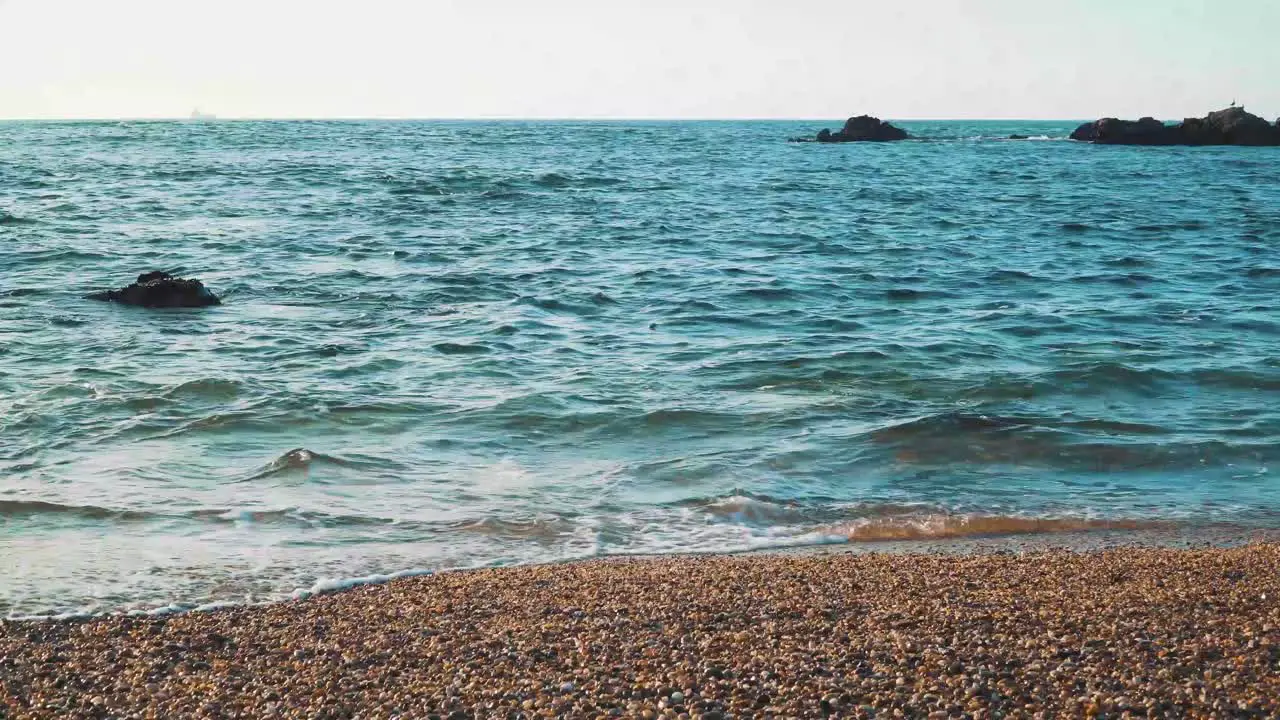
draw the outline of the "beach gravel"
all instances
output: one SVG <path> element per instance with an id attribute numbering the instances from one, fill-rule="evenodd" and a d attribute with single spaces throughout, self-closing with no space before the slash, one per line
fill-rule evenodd
<path id="1" fill-rule="evenodd" d="M 952 555 L 879 553 L 724 556 L 623 560 L 443 573 L 264 606 L 150 617 L 118 616 L 66 621 L 0 622 L 0 718 L 602 718 L 819 718 L 1280 717 L 1280 545 L 1256 544 L 1239 548 L 1187 549 L 1131 548 L 1089 552 L 1054 551 Z"/>

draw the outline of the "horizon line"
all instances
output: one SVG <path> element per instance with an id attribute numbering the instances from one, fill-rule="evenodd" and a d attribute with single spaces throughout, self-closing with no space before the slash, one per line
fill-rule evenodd
<path id="1" fill-rule="evenodd" d="M 0 117 L 0 122 L 172 122 L 176 121 L 197 122 L 312 122 L 335 121 L 363 122 L 374 121 L 401 122 L 837 122 L 852 116 L 831 118 L 792 116 L 516 116 L 512 115 L 442 116 L 263 116 L 243 115 L 224 116 L 213 114 L 197 118 L 184 116 L 53 117 L 31 116 Z M 1015 122 L 1026 121 L 1030 122 L 1087 121 L 1107 116 L 1085 117 L 941 117 L 881 116 L 885 121 L 919 122 L 994 121 Z"/>
<path id="2" fill-rule="evenodd" d="M 337 115 L 321 116 L 221 115 L 210 113 L 198 116 L 186 115 L 160 116 L 0 116 L 0 122 L 170 122 L 179 121 L 202 122 L 214 121 L 281 122 L 370 122 L 375 121 L 398 122 L 818 122 L 841 122 L 850 116 L 766 116 L 752 115 L 740 116 L 570 115 L 563 116 L 541 115 L 449 115 L 427 116 L 397 115 Z M 1127 117 L 1121 113 L 1061 117 L 994 116 L 990 117 L 899 116 L 889 115 L 874 116 L 886 121 L 923 122 L 997 121 L 1004 122 L 1086 122 L 1109 117 Z M 1159 118 L 1162 122 L 1177 122 L 1202 115 L 1185 115 Z M 1235 107 L 1245 110 L 1245 105 L 1232 105 L 1219 110 Z M 1268 114 L 1262 113 L 1260 117 L 1267 120 Z"/>

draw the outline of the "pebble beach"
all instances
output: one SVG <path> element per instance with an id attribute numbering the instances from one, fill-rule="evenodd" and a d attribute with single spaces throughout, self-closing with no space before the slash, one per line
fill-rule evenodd
<path id="1" fill-rule="evenodd" d="M 1277 717 L 1280 708 L 1280 544 L 1255 542 L 1244 546 L 1179 549 L 1152 547 L 951 553 L 815 553 L 697 556 L 612 560 L 441 573 L 268 605 L 159 616 L 108 616 L 81 620 L 0 622 L 0 718 L 551 718 L 796 718 Z"/>

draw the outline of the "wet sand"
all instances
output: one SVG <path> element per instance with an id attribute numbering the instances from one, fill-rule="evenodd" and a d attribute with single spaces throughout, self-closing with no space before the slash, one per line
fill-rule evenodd
<path id="1" fill-rule="evenodd" d="M 1127 547 L 1055 550 L 1007 539 L 937 545 L 938 552 L 821 552 L 616 560 L 448 573 L 400 580 L 286 603 L 166 616 L 0 623 L 0 718 L 381 717 L 703 717 L 1280 717 L 1280 544 L 1193 548 Z"/>

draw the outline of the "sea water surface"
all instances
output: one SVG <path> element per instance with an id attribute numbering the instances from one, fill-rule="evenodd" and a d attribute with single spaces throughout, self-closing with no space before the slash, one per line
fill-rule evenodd
<path id="1" fill-rule="evenodd" d="M 1102 148 L 1064 141 L 1074 122 L 904 122 L 916 141 L 835 146 L 786 142 L 831 122 L 100 122 L 0 124 L 0 617 L 270 600 L 368 574 L 630 554 L 736 550 L 822 543 L 1151 524 L 1277 526 L 1280 512 L 1280 152 L 1269 148 Z M 157 268 L 200 278 L 225 299 L 220 308 L 146 311 L 81 299 Z"/>

